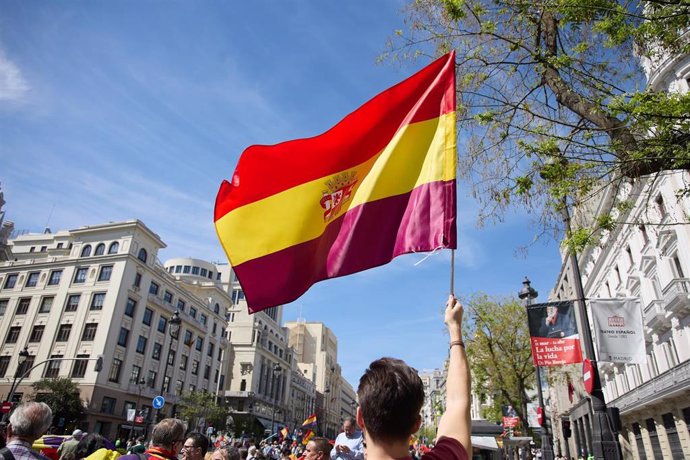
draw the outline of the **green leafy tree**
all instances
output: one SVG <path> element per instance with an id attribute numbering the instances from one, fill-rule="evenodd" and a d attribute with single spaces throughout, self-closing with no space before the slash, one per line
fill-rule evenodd
<path id="1" fill-rule="evenodd" d="M 493 400 L 493 405 L 485 410 L 484 417 L 488 420 L 501 421 L 503 405 L 512 405 L 523 422 L 523 426 L 527 426 L 527 403 L 532 401 L 527 392 L 535 388 L 536 383 L 535 368 L 532 362 L 530 340 L 526 310 L 517 300 L 495 300 L 484 294 L 477 294 L 465 302 L 466 319 L 464 333 L 467 353 L 473 377 L 473 389 L 480 399 L 484 401 Z"/>
<path id="2" fill-rule="evenodd" d="M 483 204 L 479 222 L 500 220 L 514 204 L 533 213 L 538 224 L 537 236 L 562 235 L 562 212 L 566 206 L 585 206 L 604 188 L 664 170 L 687 169 L 690 164 L 690 94 L 671 93 L 648 87 L 641 63 L 656 65 L 669 56 L 689 52 L 690 4 L 686 1 L 638 0 L 413 0 L 406 10 L 406 28 L 390 41 L 389 54 L 402 59 L 441 54 L 456 49 L 458 68 L 457 86 L 460 171 L 474 186 L 475 195 Z M 614 227 L 622 204 L 613 199 L 601 218 L 569 233 L 567 241 L 575 251 L 594 241 L 600 232 Z M 688 187 L 679 193 L 690 193 Z"/>
<path id="3" fill-rule="evenodd" d="M 200 391 L 184 393 L 180 399 L 177 406 L 177 417 L 188 422 L 190 429 L 195 429 L 198 425 L 201 419 L 205 420 L 206 426 L 213 426 L 217 429 L 225 429 L 228 413 L 227 409 L 219 405 L 214 394 L 207 392 Z"/>
<path id="4" fill-rule="evenodd" d="M 32 400 L 45 403 L 53 410 L 53 423 L 57 428 L 63 432 L 69 432 L 78 426 L 84 420 L 86 413 L 84 402 L 80 399 L 80 395 L 78 385 L 69 378 L 51 378 L 38 381 L 32 384 L 32 386 L 35 392 L 32 396 Z"/>

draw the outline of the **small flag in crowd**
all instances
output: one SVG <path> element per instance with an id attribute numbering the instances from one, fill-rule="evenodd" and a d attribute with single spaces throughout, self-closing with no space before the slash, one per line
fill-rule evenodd
<path id="1" fill-rule="evenodd" d="M 223 181 L 216 198 L 214 220 L 217 234 L 244 292 L 251 313 L 296 300 L 318 281 L 348 275 L 385 264 L 402 254 L 456 247 L 456 125 L 455 54 L 451 51 L 411 77 L 377 95 L 323 134 L 310 138 L 293 140 L 270 146 L 253 145 L 243 152 L 230 181 Z"/>
<path id="2" fill-rule="evenodd" d="M 288 437 L 289 431 L 287 427 L 283 427 L 280 432 L 281 436 L 282 434 L 282 439 L 286 439 Z"/>
<path id="3" fill-rule="evenodd" d="M 302 426 L 304 427 L 308 426 L 315 425 L 317 421 L 317 418 L 316 413 L 312 413 L 303 423 Z"/>
<path id="4" fill-rule="evenodd" d="M 302 442 L 303 445 L 306 445 L 309 441 L 315 435 L 313 431 L 308 429 L 304 436 Z"/>

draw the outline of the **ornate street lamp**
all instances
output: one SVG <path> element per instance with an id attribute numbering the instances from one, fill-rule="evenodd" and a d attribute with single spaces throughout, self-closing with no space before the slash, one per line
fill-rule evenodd
<path id="1" fill-rule="evenodd" d="M 546 420 L 546 412 L 544 406 L 540 366 L 536 366 L 536 371 L 538 402 L 542 416 L 541 437 L 541 442 L 542 460 L 553 460 L 553 450 L 551 437 L 548 430 L 548 426 Z M 522 282 L 523 288 L 518 292 L 518 297 L 525 302 L 525 306 L 528 307 L 534 299 L 538 297 L 538 293 L 535 289 L 531 287 L 531 282 L 526 276 Z"/>
<path id="2" fill-rule="evenodd" d="M 280 376 L 282 372 L 282 368 L 279 363 L 275 363 L 272 369 L 273 379 L 274 377 L 273 388 L 272 414 L 271 431 L 271 437 L 273 433 L 275 421 L 276 405 L 276 400 L 279 395 L 276 395 L 277 391 L 277 385 L 276 381 Z"/>

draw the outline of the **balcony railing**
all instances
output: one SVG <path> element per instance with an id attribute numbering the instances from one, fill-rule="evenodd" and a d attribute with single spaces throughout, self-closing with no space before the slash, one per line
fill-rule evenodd
<path id="1" fill-rule="evenodd" d="M 653 300 L 644 309 L 644 325 L 654 331 L 667 331 L 670 327 L 670 323 L 666 316 L 666 311 L 664 307 L 664 302 L 659 300 Z"/>
<path id="2" fill-rule="evenodd" d="M 670 394 L 679 393 L 690 388 L 690 359 L 644 383 L 607 404 L 617 407 L 621 412 L 625 412 L 631 409 L 644 407 L 657 399 L 660 399 Z"/>
<path id="3" fill-rule="evenodd" d="M 675 313 L 690 310 L 690 281 L 686 278 L 675 278 L 664 288 L 663 293 L 664 299 L 667 309 Z"/>

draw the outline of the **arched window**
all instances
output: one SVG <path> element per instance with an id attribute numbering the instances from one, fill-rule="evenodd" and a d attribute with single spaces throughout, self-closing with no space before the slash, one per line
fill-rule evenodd
<path id="1" fill-rule="evenodd" d="M 94 253 L 95 256 L 103 255 L 105 252 L 105 244 L 103 243 L 101 243 L 97 245 Z"/>
<path id="2" fill-rule="evenodd" d="M 220 307 L 218 303 L 216 303 L 214 307 L 214 312 L 217 314 L 219 314 Z"/>
<path id="3" fill-rule="evenodd" d="M 81 257 L 89 257 L 91 254 L 91 246 L 89 245 L 85 245 L 87 246 L 84 246 L 81 253 Z"/>
<path id="4" fill-rule="evenodd" d="M 114 242 L 112 243 L 111 243 L 108 250 L 108 254 L 115 254 L 118 252 L 119 248 L 119 244 L 118 242 Z"/>
<path id="5" fill-rule="evenodd" d="M 138 255 L 138 259 L 145 263 L 146 263 L 147 259 L 147 251 L 143 248 L 139 250 Z"/>

